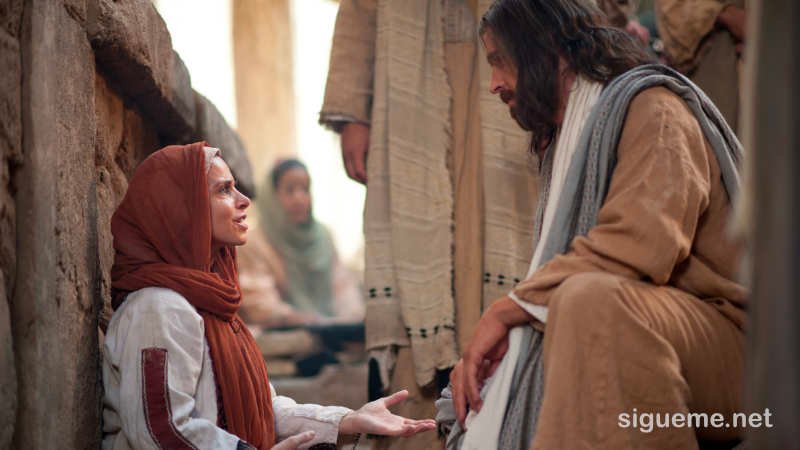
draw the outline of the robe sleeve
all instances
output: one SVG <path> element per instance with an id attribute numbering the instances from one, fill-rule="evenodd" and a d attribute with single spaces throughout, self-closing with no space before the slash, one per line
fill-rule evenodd
<path id="1" fill-rule="evenodd" d="M 355 121 L 369 124 L 372 102 L 376 31 L 377 0 L 341 0 L 337 15 L 330 58 L 329 69 L 324 99 L 320 114 L 320 123 L 337 131 L 342 123 Z"/>
<path id="2" fill-rule="evenodd" d="M 633 279 L 645 280 L 661 286 L 668 282 L 676 265 L 689 256 L 699 219 L 709 204 L 711 182 L 709 154 L 700 126 L 682 100 L 664 88 L 653 88 L 644 91 L 635 97 L 630 105 L 618 147 L 618 160 L 606 198 L 599 212 L 597 225 L 585 235 L 574 239 L 567 253 L 557 256 L 515 287 L 510 296 L 518 301 L 546 307 L 554 290 L 571 275 L 589 272 L 606 272 Z"/>
<path id="3" fill-rule="evenodd" d="M 315 431 L 315 439 L 300 448 L 306 448 L 321 443 L 336 443 L 338 438 L 338 430 L 340 422 L 345 415 L 352 411 L 348 408 L 337 406 L 323 406 L 315 404 L 297 404 L 292 398 L 277 395 L 274 389 L 270 383 L 273 401 L 273 408 L 276 424 L 277 441 L 279 442 L 293 435 L 307 431 Z"/>
<path id="4" fill-rule="evenodd" d="M 146 449 L 170 448 L 193 449 L 236 449 L 240 442 L 239 438 L 218 427 L 214 422 L 193 416 L 195 400 L 205 350 L 203 319 L 178 293 L 166 294 L 137 299 L 137 304 L 127 309 L 118 329 L 117 339 L 123 346 L 119 362 L 121 409 L 120 414 L 122 431 L 133 448 Z"/>
<path id="5" fill-rule="evenodd" d="M 656 0 L 654 4 L 657 28 L 664 45 L 670 64 L 685 72 L 692 68 L 696 59 L 696 55 L 702 41 L 715 28 L 717 18 L 723 9 L 733 2 L 726 0 Z"/>

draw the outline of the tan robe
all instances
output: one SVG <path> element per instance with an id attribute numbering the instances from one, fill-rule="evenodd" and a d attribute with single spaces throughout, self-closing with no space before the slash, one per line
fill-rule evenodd
<path id="1" fill-rule="evenodd" d="M 737 131 L 738 127 L 740 104 L 739 57 L 736 52 L 736 44 L 731 33 L 716 23 L 717 18 L 722 10 L 729 5 L 744 7 L 744 0 L 656 0 L 654 4 L 659 35 L 663 42 L 670 64 L 687 75 L 708 94 L 733 130 Z"/>
<path id="2" fill-rule="evenodd" d="M 525 301 L 550 307 L 545 333 L 545 394 L 533 449 L 598 448 L 630 449 L 637 448 L 697 449 L 694 429 L 673 427 L 642 433 L 638 429 L 618 427 L 620 413 L 644 412 L 679 413 L 694 412 L 723 413 L 729 421 L 732 413 L 741 410 L 743 335 L 746 291 L 735 280 L 740 251 L 726 236 L 731 207 L 715 156 L 684 102 L 665 88 L 651 88 L 639 94 L 631 103 L 618 148 L 618 162 L 596 226 L 585 236 L 575 238 L 568 253 L 554 258 L 516 288 L 514 293 Z M 741 429 L 697 429 L 698 438 L 712 440 L 737 438 Z"/>

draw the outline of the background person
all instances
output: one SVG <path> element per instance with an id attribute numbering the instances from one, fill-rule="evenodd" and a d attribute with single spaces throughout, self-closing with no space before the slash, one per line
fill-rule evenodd
<path id="1" fill-rule="evenodd" d="M 245 297 L 242 309 L 243 317 L 248 324 L 267 326 L 287 326 L 332 323 L 360 323 L 364 317 L 364 307 L 359 280 L 339 259 L 329 230 L 314 217 L 310 187 L 311 180 L 306 166 L 297 159 L 287 159 L 277 163 L 263 182 L 255 203 L 259 219 L 251 228 L 252 233 L 247 245 L 239 250 L 240 281 Z"/>

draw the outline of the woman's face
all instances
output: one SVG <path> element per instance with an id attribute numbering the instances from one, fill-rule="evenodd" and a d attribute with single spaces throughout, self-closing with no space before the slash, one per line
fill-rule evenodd
<path id="1" fill-rule="evenodd" d="M 276 195 L 281 205 L 291 222 L 296 225 L 307 223 L 310 218 L 311 208 L 310 177 L 304 168 L 296 167 L 287 170 L 279 179 L 276 189 Z"/>
<path id="2" fill-rule="evenodd" d="M 216 250 L 226 245 L 238 246 L 246 243 L 248 226 L 245 222 L 246 217 L 245 210 L 250 206 L 250 199 L 238 191 L 235 187 L 235 181 L 227 164 L 220 157 L 214 157 L 208 175 L 208 184 L 212 224 L 212 248 Z"/>

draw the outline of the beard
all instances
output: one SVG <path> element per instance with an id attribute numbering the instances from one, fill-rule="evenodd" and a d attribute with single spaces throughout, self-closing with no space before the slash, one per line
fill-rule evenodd
<path id="1" fill-rule="evenodd" d="M 514 99 L 515 95 L 515 91 L 508 89 L 502 89 L 500 92 L 500 97 L 502 101 L 508 105 L 510 101 Z"/>
<path id="2" fill-rule="evenodd" d="M 500 98 L 505 104 L 509 106 L 509 111 L 510 115 L 520 127 L 527 130 L 527 129 L 520 120 L 519 117 L 520 117 L 518 107 L 518 99 L 516 99 L 515 91 L 505 89 L 500 91 Z M 511 106 L 510 102 L 515 99 L 515 104 Z"/>

